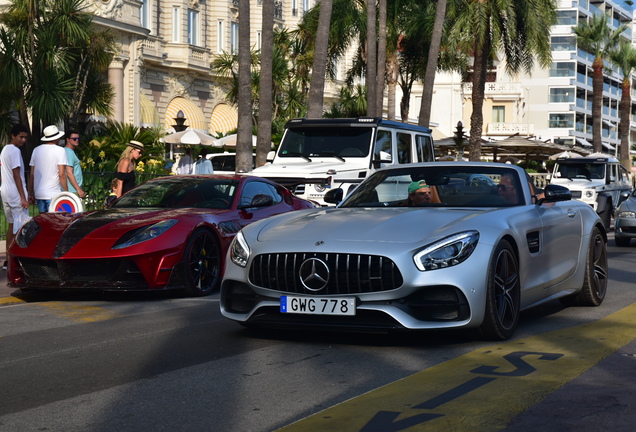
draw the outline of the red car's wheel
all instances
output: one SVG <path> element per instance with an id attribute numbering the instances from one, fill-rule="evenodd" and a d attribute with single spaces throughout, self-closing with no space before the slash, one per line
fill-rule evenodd
<path id="1" fill-rule="evenodd" d="M 199 228 L 193 232 L 186 246 L 183 257 L 184 269 L 185 289 L 188 294 L 194 296 L 203 296 L 211 293 L 218 287 L 220 280 L 220 274 L 221 254 L 219 243 L 214 235 L 207 229 Z"/>

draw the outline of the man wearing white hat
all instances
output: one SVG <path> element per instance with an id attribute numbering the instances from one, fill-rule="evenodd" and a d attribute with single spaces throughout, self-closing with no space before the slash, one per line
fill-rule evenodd
<path id="1" fill-rule="evenodd" d="M 65 150 L 57 144 L 64 135 L 64 131 L 59 131 L 56 125 L 51 125 L 44 128 L 41 140 L 42 144 L 36 147 L 32 154 L 30 162 L 31 169 L 29 187 L 29 197 L 34 198 L 40 213 L 48 212 L 52 199 L 62 191 L 67 191 L 67 184 L 66 171 L 67 159 Z"/>

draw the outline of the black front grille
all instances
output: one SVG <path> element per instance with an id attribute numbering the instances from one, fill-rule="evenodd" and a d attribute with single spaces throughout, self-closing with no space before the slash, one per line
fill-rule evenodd
<path id="1" fill-rule="evenodd" d="M 582 195 L 582 192 L 580 191 L 571 191 L 572 197 L 574 199 L 581 199 Z"/>
<path id="2" fill-rule="evenodd" d="M 388 258 L 376 255 L 323 253 L 279 253 L 260 255 L 255 257 L 250 268 L 249 276 L 250 282 L 256 286 L 291 293 L 323 295 L 369 293 L 393 290 L 403 285 L 403 279 L 399 270 L 393 261 Z M 316 258 L 322 260 L 329 269 L 329 277 L 326 287 L 318 291 L 311 291 L 305 288 L 300 279 L 300 268 L 304 261 L 310 258 Z"/>
<path id="3" fill-rule="evenodd" d="M 147 285 L 143 276 L 132 260 L 122 259 L 80 260 L 47 260 L 24 258 L 20 257 L 18 260 L 29 285 L 36 286 L 81 287 L 92 287 L 96 288 L 134 286 L 141 288 Z"/>

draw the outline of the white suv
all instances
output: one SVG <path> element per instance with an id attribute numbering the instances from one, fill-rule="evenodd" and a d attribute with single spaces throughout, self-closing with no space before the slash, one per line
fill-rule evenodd
<path id="1" fill-rule="evenodd" d="M 317 202 L 321 205 L 328 205 L 324 200 L 325 192 L 332 188 L 343 188 L 347 194 L 378 168 L 394 164 L 405 164 L 434 161 L 435 157 L 431 129 L 424 127 L 376 118 L 306 119 L 308 118 L 288 120 L 281 143 L 275 155 L 267 156 L 272 162 L 253 169 L 253 174 L 273 180 L 289 188 L 299 197 Z"/>
<path id="2" fill-rule="evenodd" d="M 590 204 L 600 216 L 607 230 L 609 230 L 611 217 L 615 208 L 619 205 L 621 191 L 631 191 L 632 187 L 628 171 L 621 165 L 619 160 L 613 156 L 600 153 L 596 153 L 585 157 L 567 158 L 557 159 L 550 183 L 568 187 L 572 193 L 573 198 Z"/>

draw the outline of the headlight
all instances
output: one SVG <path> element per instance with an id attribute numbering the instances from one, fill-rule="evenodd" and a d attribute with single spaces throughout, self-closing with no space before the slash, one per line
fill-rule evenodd
<path id="1" fill-rule="evenodd" d="M 248 245 L 241 231 L 235 237 L 232 242 L 230 246 L 230 255 L 232 262 L 241 267 L 245 268 L 250 255 L 250 250 Z"/>
<path id="2" fill-rule="evenodd" d="M 27 248 L 29 245 L 39 233 L 41 231 L 41 227 L 35 219 L 31 219 L 22 227 L 15 238 L 16 243 L 22 248 Z"/>
<path id="3" fill-rule="evenodd" d="M 618 213 L 617 218 L 622 219 L 632 219 L 636 218 L 636 213 L 631 211 L 622 211 Z"/>
<path id="4" fill-rule="evenodd" d="M 585 197 L 588 198 L 592 198 L 594 195 L 594 191 L 590 190 L 586 190 L 585 193 Z"/>
<path id="5" fill-rule="evenodd" d="M 467 259 L 475 249 L 479 239 L 479 232 L 475 231 L 467 231 L 447 237 L 426 247 L 414 256 L 414 262 L 418 269 L 422 271 L 432 270 L 449 267 L 459 264 Z"/>
<path id="6" fill-rule="evenodd" d="M 175 219 L 168 219 L 145 227 L 122 236 L 111 249 L 121 249 L 135 245 L 158 237 L 164 233 L 179 221 Z"/>

